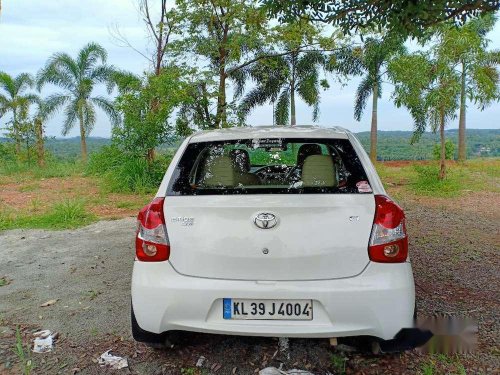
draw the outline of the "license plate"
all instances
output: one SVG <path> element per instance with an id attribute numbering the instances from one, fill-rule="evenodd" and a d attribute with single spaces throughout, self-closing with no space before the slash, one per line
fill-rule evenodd
<path id="1" fill-rule="evenodd" d="M 312 320 L 313 314 L 312 300 L 265 300 L 243 299 L 223 298 L 223 318 L 237 320 Z"/>

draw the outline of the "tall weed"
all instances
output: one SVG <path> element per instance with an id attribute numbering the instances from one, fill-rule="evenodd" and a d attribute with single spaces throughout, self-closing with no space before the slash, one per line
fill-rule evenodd
<path id="1" fill-rule="evenodd" d="M 125 192 L 148 193 L 155 191 L 158 187 L 171 160 L 170 156 L 159 154 L 152 164 L 148 164 L 146 159 L 126 154 L 115 146 L 104 146 L 99 153 L 92 154 L 87 169 L 87 174 L 102 176 L 104 181 L 103 188 L 110 192 Z"/>

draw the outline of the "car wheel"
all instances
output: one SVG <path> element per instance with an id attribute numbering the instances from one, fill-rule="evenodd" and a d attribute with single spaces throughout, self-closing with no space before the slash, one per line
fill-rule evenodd
<path id="1" fill-rule="evenodd" d="M 145 330 L 140 327 L 136 319 L 132 304 L 131 305 L 131 323 L 132 335 L 135 340 L 139 342 L 143 342 L 150 347 L 156 349 L 160 349 L 171 348 L 179 345 L 180 341 L 180 336 L 179 332 L 175 331 L 171 332 L 166 332 L 159 334 L 153 333 Z"/>

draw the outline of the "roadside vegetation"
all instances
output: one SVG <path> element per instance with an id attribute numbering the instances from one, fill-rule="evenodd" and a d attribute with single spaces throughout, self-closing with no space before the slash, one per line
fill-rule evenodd
<path id="1" fill-rule="evenodd" d="M 352 109 L 355 119 L 361 121 L 371 100 L 371 130 L 369 135 L 361 138 L 373 162 L 382 159 L 376 148 L 387 151 L 387 143 L 378 144 L 378 99 L 382 97 L 382 85 L 388 82 L 394 87 L 391 98 L 397 106 L 407 108 L 414 121 L 414 134 L 409 143 L 416 144 L 423 138 L 435 150 L 413 155 L 413 159 L 437 158 L 440 162 L 427 162 L 393 168 L 389 163 L 378 166 L 390 192 L 420 196 L 453 197 L 484 189 L 497 190 L 498 160 L 463 162 L 471 150 L 466 151 L 465 106 L 476 105 L 481 111 L 500 99 L 499 77 L 500 51 L 489 48 L 488 32 L 495 26 L 498 7 L 479 4 L 465 8 L 458 4 L 452 13 L 445 12 L 441 1 L 435 2 L 432 9 L 417 4 L 407 13 L 405 1 L 387 7 L 378 5 L 361 12 L 349 2 L 332 2 L 335 6 L 321 6 L 319 1 L 301 4 L 291 1 L 176 0 L 174 8 L 165 1 L 138 0 L 137 10 L 148 35 L 147 53 L 141 53 L 150 66 L 143 72 L 129 72 L 108 63 L 106 49 L 92 40 L 71 55 L 63 51 L 52 51 L 40 70 L 14 75 L 0 71 L 0 119 L 7 140 L 0 138 L 0 228 L 74 228 L 96 220 L 134 214 L 157 188 L 179 142 L 194 131 L 245 125 L 247 115 L 263 104 L 273 104 L 273 126 L 292 126 L 296 124 L 296 101 L 300 98 L 309 106 L 313 122 L 319 118 L 319 103 L 332 82 L 344 84 L 354 77 L 362 77 Z M 47 149 L 46 124 L 57 113 L 62 116 L 61 134 L 66 135 L 73 127 L 79 130 L 79 150 L 70 157 L 63 157 Z M 96 149 L 86 143 L 98 123 L 96 109 L 100 109 L 112 126 L 111 142 Z M 498 143 L 469 143 L 474 155 L 498 155 Z M 456 142 L 450 142 L 445 127 L 454 122 L 459 113 L 459 127 Z M 112 36 L 123 45 L 132 46 L 118 28 Z M 404 47 L 410 36 L 419 43 L 416 52 Z M 440 137 L 430 138 L 422 134 L 429 129 Z M 402 142 L 400 138 L 389 142 L 392 149 Z M 315 14 L 314 20 L 295 16 Z M 446 160 L 458 157 L 461 165 Z"/>

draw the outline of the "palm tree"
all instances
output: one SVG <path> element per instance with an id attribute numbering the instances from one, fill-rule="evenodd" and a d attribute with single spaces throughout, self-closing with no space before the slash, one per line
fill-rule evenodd
<path id="1" fill-rule="evenodd" d="M 369 37 L 365 39 L 362 48 L 352 48 L 350 53 L 346 53 L 345 49 L 334 53 L 333 56 L 335 63 L 332 69 L 351 74 L 359 72 L 365 74 L 357 89 L 354 110 L 354 116 L 357 121 L 360 121 L 369 97 L 372 96 L 372 111 L 370 141 L 370 158 L 373 163 L 377 160 L 378 99 L 382 97 L 382 87 L 383 77 L 386 73 L 384 68 L 393 57 L 404 52 L 403 40 L 397 36 L 388 35 L 381 37 Z"/>
<path id="2" fill-rule="evenodd" d="M 112 102 L 102 96 L 92 96 L 94 86 L 99 83 L 109 83 L 114 70 L 112 66 L 106 65 L 107 53 L 105 49 L 96 43 L 89 43 L 81 49 L 75 59 L 65 53 L 55 53 L 48 61 L 46 65 L 38 74 L 37 83 L 39 89 L 48 82 L 62 88 L 64 92 L 51 95 L 47 100 L 52 108 L 56 109 L 65 106 L 65 119 L 62 130 L 62 135 L 66 135 L 78 122 L 80 131 L 82 160 L 86 162 L 87 156 L 86 137 L 91 133 L 96 121 L 96 106 L 105 112 L 114 125 L 119 122 L 119 117 L 113 106 Z M 112 86 L 108 84 L 108 91 L 110 94 Z"/>
<path id="3" fill-rule="evenodd" d="M 4 93 L 0 92 L 0 117 L 4 116 L 7 112 L 12 115 L 11 126 L 12 133 L 16 146 L 16 154 L 19 154 L 21 150 L 21 143 L 20 128 L 22 120 L 27 117 L 29 109 L 29 105 L 34 102 L 35 96 L 26 92 L 26 90 L 32 87 L 34 83 L 32 76 L 26 73 L 20 74 L 14 77 L 4 72 L 0 72 L 0 89 L 2 89 Z"/>
<path id="4" fill-rule="evenodd" d="M 255 107 L 269 102 L 276 103 L 274 110 L 274 116 L 277 124 L 284 125 L 290 120 L 290 126 L 296 125 L 296 104 L 295 97 L 296 93 L 308 105 L 313 107 L 313 121 L 317 120 L 319 113 L 320 87 L 323 83 L 319 77 L 320 68 L 324 66 L 325 60 L 324 56 L 321 52 L 313 51 L 302 52 L 294 51 L 286 55 L 274 57 L 257 62 L 246 73 L 257 85 L 243 98 L 241 106 L 242 111 L 245 116 Z M 236 92 L 241 92 L 241 88 L 237 88 Z"/>
<path id="5" fill-rule="evenodd" d="M 500 79 L 497 68 L 500 64 L 500 50 L 487 51 L 489 40 L 485 37 L 494 27 L 496 20 L 495 14 L 489 14 L 472 20 L 459 28 L 450 25 L 446 25 L 439 29 L 440 39 L 440 51 L 449 56 L 457 63 L 461 78 L 461 87 L 459 121 L 458 161 L 466 160 L 466 117 L 467 99 L 478 105 L 481 110 L 492 102 L 500 97 L 498 86 Z"/>

